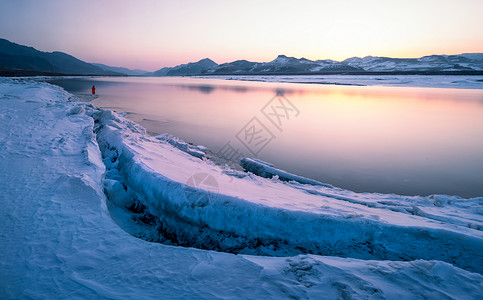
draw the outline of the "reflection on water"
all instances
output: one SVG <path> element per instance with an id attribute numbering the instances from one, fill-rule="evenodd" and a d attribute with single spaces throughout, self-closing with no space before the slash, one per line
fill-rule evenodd
<path id="1" fill-rule="evenodd" d="M 371 87 L 312 85 L 281 83 L 245 82 L 210 79 L 181 78 L 97 78 L 85 79 L 58 80 L 53 82 L 74 93 L 88 93 L 91 86 L 95 83 L 99 97 L 93 104 L 104 108 L 128 112 L 128 117 L 144 126 L 152 134 L 168 132 L 191 142 L 204 145 L 216 152 L 228 142 L 248 156 L 253 156 L 236 135 L 255 117 L 274 137 L 258 154 L 258 158 L 274 163 L 278 167 L 294 173 L 353 190 L 360 191 L 405 194 L 409 195 L 452 194 L 466 197 L 483 196 L 483 97 L 483 90 L 393 87 Z M 278 94 L 286 97 L 300 113 L 280 128 L 268 119 L 261 109 Z"/>

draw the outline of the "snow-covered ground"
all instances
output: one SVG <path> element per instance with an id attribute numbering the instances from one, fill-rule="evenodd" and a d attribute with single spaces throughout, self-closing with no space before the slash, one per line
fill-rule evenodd
<path id="1" fill-rule="evenodd" d="M 43 83 L 0 79 L 0 183 L 0 299 L 29 298 L 41 299 L 64 298 L 112 298 L 116 299 L 173 298 L 357 298 L 442 298 L 474 299 L 483 297 L 483 217 L 483 198 L 464 199 L 450 196 L 412 197 L 356 193 L 324 185 L 313 185 L 265 163 L 253 160 L 248 168 L 274 178 L 266 178 L 217 166 L 203 158 L 204 148 L 189 145 L 171 136 L 149 137 L 140 126 L 110 111 L 101 111 L 54 86 Z M 280 181 L 278 175 L 299 181 Z"/>
<path id="2" fill-rule="evenodd" d="M 205 78 L 250 81 L 279 82 L 318 84 L 348 85 L 371 86 L 396 86 L 419 87 L 458 88 L 473 89 L 483 89 L 483 76 L 473 75 L 381 75 L 301 75 L 291 76 L 275 75 L 271 76 L 259 75 L 234 75 L 220 76 L 215 75 L 211 76 L 195 76 L 198 78 Z"/>

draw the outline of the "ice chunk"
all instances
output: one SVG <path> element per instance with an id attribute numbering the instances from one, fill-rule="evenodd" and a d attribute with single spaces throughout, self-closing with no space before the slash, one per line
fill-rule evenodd
<path id="1" fill-rule="evenodd" d="M 201 158 L 205 157 L 207 148 L 203 146 L 199 145 L 192 145 L 185 142 L 179 138 L 169 134 L 162 134 L 155 137 L 159 140 L 165 141 L 177 148 L 193 156 L 201 159 Z"/>
<path id="2" fill-rule="evenodd" d="M 332 187 L 331 185 L 327 184 L 314 180 L 300 176 L 275 168 L 272 164 L 257 159 L 251 158 L 241 158 L 240 164 L 245 170 L 253 173 L 259 176 L 267 178 L 271 178 L 278 175 L 278 179 L 282 181 L 293 181 L 305 184 L 315 185 L 328 187 Z"/>

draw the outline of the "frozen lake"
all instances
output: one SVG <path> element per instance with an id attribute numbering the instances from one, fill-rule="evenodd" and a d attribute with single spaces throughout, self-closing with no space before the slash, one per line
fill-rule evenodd
<path id="1" fill-rule="evenodd" d="M 390 193 L 409 195 L 449 194 L 466 197 L 483 196 L 483 89 L 463 89 L 332 85 L 244 81 L 198 78 L 164 77 L 158 78 L 111 77 L 107 78 L 62 79 L 50 81 L 73 93 L 89 94 L 91 86 L 95 84 L 99 97 L 93 103 L 103 108 L 127 113 L 127 117 L 143 125 L 151 134 L 170 133 L 188 142 L 206 146 L 214 152 L 238 151 L 246 156 L 258 158 L 290 172 L 354 191 Z"/>

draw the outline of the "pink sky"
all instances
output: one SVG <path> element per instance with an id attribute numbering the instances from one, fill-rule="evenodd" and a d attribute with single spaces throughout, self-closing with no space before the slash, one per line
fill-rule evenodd
<path id="1" fill-rule="evenodd" d="M 151 0 L 137 1 L 52 0 L 47 1 L 18 0 L 0 2 L 0 36 L 14 42 L 31 46 L 43 51 L 63 51 L 86 61 L 153 71 L 165 66 L 171 66 L 208 57 L 219 63 L 242 59 L 254 61 L 270 61 L 279 54 L 312 59 L 331 59 L 340 60 L 354 56 L 365 56 L 418 57 L 431 54 L 456 54 L 466 52 L 483 52 L 483 24 L 481 17 L 483 2 L 479 0 L 359 1 L 355 0 L 335 1 L 158 1 Z"/>

